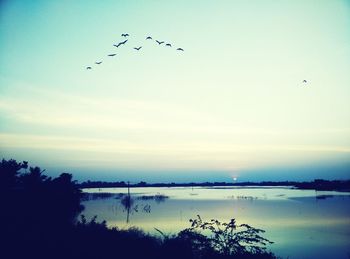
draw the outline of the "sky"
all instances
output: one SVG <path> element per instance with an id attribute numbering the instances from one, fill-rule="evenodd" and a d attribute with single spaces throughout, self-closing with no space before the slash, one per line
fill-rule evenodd
<path id="1" fill-rule="evenodd" d="M 56 175 L 63 171 L 72 173 L 77 180 L 121 180 L 158 182 L 185 181 L 236 181 L 339 179 L 349 179 L 350 173 L 350 0 L 304 0 L 286 1 L 253 0 L 135 1 L 93 1 L 43 0 L 33 1 L 0 1 L 0 157 L 26 161 L 46 169 L 49 174 Z M 112 45 L 124 40 L 122 32 L 130 35 L 126 44 L 118 48 Z M 172 47 L 156 44 L 155 39 L 171 43 Z M 176 51 L 179 46 L 185 51 Z M 106 55 L 116 53 L 113 58 Z M 141 46 L 139 51 L 132 49 Z"/>

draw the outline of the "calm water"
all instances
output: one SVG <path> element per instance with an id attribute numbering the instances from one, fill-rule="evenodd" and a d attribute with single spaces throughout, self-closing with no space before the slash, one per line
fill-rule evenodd
<path id="1" fill-rule="evenodd" d="M 199 214 L 205 221 L 214 218 L 222 221 L 227 221 L 232 218 L 236 219 L 238 223 L 246 223 L 258 228 L 266 230 L 264 237 L 276 242 L 268 247 L 278 255 L 284 258 L 350 258 L 350 193 L 330 192 L 317 192 L 310 190 L 296 190 L 282 187 L 262 188 L 247 187 L 241 188 L 221 188 L 217 187 L 205 188 L 198 187 L 192 188 L 176 187 L 178 188 L 132 188 L 131 192 L 134 202 L 129 211 L 122 205 L 120 198 L 113 197 L 84 201 L 85 209 L 83 213 L 87 218 L 97 215 L 99 220 L 105 219 L 108 225 L 123 228 L 134 226 L 140 227 L 146 231 L 154 233 L 156 228 L 168 233 L 174 233 L 189 226 L 188 220 Z M 127 188 L 106 188 L 96 189 L 92 188 L 83 190 L 90 193 L 106 192 L 111 193 L 127 193 Z M 149 196 L 158 194 L 162 194 L 170 197 L 163 200 L 139 200 L 139 196 Z"/>

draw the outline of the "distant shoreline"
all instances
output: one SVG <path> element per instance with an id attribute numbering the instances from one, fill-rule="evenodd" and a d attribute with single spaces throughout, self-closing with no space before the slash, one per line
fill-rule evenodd
<path id="1" fill-rule="evenodd" d="M 235 183 L 219 182 L 213 182 L 191 183 L 147 183 L 142 181 L 136 184 L 128 183 L 123 181 L 119 182 L 88 181 L 78 184 L 78 188 L 111 188 L 115 187 L 124 188 L 130 187 L 134 188 L 141 187 L 215 187 L 246 187 L 250 186 L 257 187 L 276 187 L 278 186 L 293 187 L 296 189 L 312 190 L 327 191 L 344 191 L 342 192 L 350 191 L 350 180 L 333 180 L 331 181 L 327 180 L 318 179 L 308 182 L 284 181 L 280 181 L 274 182 L 275 181 L 252 182 L 239 182 Z"/>

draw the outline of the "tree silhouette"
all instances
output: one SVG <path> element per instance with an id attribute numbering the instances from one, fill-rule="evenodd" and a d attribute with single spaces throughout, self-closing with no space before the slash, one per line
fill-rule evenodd
<path id="1" fill-rule="evenodd" d="M 2 159 L 1 163 L 0 164 L 0 191 L 7 191 L 10 189 L 14 188 L 18 180 L 18 175 L 20 174 L 20 170 L 29 168 L 28 167 L 28 162 L 24 161 L 21 163 L 17 163 L 17 161 L 12 159 L 8 160 Z"/>

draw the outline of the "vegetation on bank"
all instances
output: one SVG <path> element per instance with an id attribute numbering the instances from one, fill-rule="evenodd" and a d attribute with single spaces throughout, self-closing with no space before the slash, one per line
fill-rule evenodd
<path id="1" fill-rule="evenodd" d="M 84 209 L 81 204 L 82 194 L 76 182 L 72 180 L 72 175 L 65 173 L 56 178 L 47 177 L 39 167 L 29 167 L 27 162 L 18 163 L 16 160 L 4 160 L 0 161 L 0 201 L 3 209 L 0 215 L 0 237 L 1 241 L 0 258 L 126 258 L 148 258 L 161 259 L 165 258 L 202 259 L 257 258 L 277 258 L 271 253 L 266 250 L 266 245 L 272 242 L 260 236 L 264 231 L 250 226 L 246 224 L 238 225 L 233 218 L 229 223 L 223 223 L 216 220 L 204 221 L 199 217 L 192 220 L 190 227 L 174 235 L 165 235 L 161 230 L 157 230 L 161 235 L 151 235 L 135 228 L 124 230 L 116 228 L 108 228 L 105 221 L 99 222 L 94 218 L 88 221 L 83 215 L 78 221 L 76 217 Z"/>

